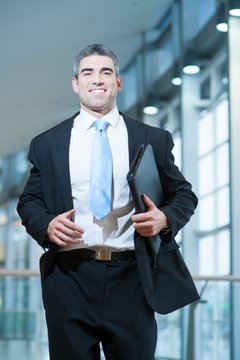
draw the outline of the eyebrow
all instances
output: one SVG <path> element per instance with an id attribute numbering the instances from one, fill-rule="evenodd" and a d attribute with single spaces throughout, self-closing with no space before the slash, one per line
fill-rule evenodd
<path id="1" fill-rule="evenodd" d="M 93 68 L 84 68 L 79 72 L 81 73 L 85 72 L 89 72 L 93 71 Z M 105 67 L 101 68 L 101 71 L 111 71 L 109 72 L 113 73 L 113 69 L 108 67 Z"/>

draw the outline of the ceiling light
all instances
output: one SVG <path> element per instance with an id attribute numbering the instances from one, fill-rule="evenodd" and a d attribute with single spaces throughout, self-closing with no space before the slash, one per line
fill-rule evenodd
<path id="1" fill-rule="evenodd" d="M 147 115 L 154 115 L 158 113 L 158 108 L 155 106 L 146 106 L 143 108 L 143 112 Z"/>
<path id="2" fill-rule="evenodd" d="M 186 52 L 184 62 L 183 72 L 186 74 L 190 74 L 191 75 L 199 73 L 200 70 L 199 61 L 196 51 L 193 49 L 188 49 Z"/>
<path id="3" fill-rule="evenodd" d="M 173 85 L 178 86 L 180 86 L 182 84 L 182 80 L 181 77 L 176 75 L 176 76 L 173 77 L 171 81 Z"/>
<path id="4" fill-rule="evenodd" d="M 172 80 L 171 78 L 171 83 L 175 86 L 180 86 L 182 83 L 181 73 L 179 63 L 176 63 L 174 66 Z"/>
<path id="5" fill-rule="evenodd" d="M 223 22 L 222 23 L 218 23 L 216 26 L 217 30 L 221 32 L 228 32 L 228 24 Z"/>
<path id="6" fill-rule="evenodd" d="M 228 30 L 228 21 L 227 17 L 226 4 L 222 2 L 217 10 L 216 19 L 216 29 L 221 32 L 227 32 Z"/>
<path id="7" fill-rule="evenodd" d="M 193 75 L 199 73 L 200 69 L 201 68 L 197 65 L 185 65 L 183 69 L 183 72 L 186 74 Z"/>
<path id="8" fill-rule="evenodd" d="M 240 17 L 240 1 L 238 0 L 229 0 L 229 14 L 232 16 Z"/>

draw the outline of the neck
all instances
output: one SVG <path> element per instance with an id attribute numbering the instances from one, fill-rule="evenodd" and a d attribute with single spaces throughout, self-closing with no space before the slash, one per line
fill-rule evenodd
<path id="1" fill-rule="evenodd" d="M 96 118 L 100 118 L 99 119 L 103 117 L 107 114 L 112 111 L 115 106 L 111 108 L 102 110 L 97 110 L 86 108 L 84 105 L 80 104 L 81 108 L 88 113 Z"/>

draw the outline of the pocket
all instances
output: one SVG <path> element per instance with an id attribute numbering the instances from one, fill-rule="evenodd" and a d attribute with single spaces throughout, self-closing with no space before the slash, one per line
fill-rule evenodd
<path id="1" fill-rule="evenodd" d="M 169 275 L 171 274 L 177 278 L 184 278 L 191 277 L 190 273 L 187 267 L 179 249 L 179 245 L 175 242 L 176 243 L 171 245 L 173 246 L 169 246 L 165 248 L 164 247 L 164 251 L 158 253 L 157 260 L 157 267 L 158 271 L 162 272 Z"/>
<path id="2" fill-rule="evenodd" d="M 191 277 L 190 271 L 189 270 L 180 251 L 178 249 L 176 252 L 176 257 L 179 262 L 180 267 L 184 272 L 185 270 L 186 275 Z"/>
<path id="3" fill-rule="evenodd" d="M 40 257 L 39 264 L 40 269 L 41 279 L 42 284 L 49 274 L 53 272 L 55 263 L 57 249 L 53 248 L 46 252 Z"/>
<path id="4" fill-rule="evenodd" d="M 159 254 L 163 254 L 168 252 L 173 251 L 177 249 L 179 249 L 180 246 L 177 244 L 175 240 L 168 242 L 161 241 L 159 252 Z"/>

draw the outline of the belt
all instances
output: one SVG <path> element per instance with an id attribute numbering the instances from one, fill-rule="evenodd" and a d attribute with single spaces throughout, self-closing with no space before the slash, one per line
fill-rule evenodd
<path id="1" fill-rule="evenodd" d="M 117 261 L 134 259 L 136 258 L 135 251 L 133 250 L 120 251 L 118 252 L 105 249 L 96 250 L 83 248 L 84 249 L 79 249 L 66 251 L 58 252 L 58 255 L 63 256 L 61 255 L 69 256 L 73 255 L 75 258 L 75 256 L 80 260 L 86 261 L 90 260 L 105 261 Z"/>

